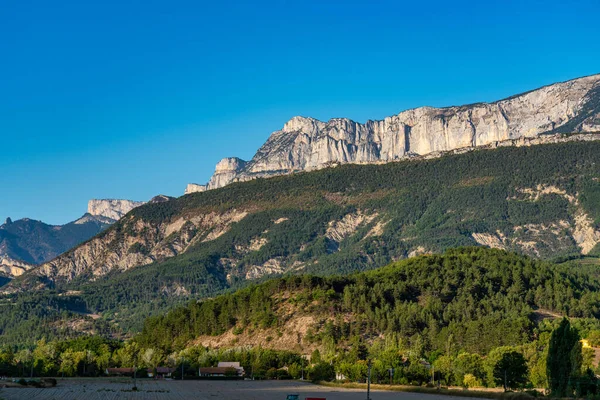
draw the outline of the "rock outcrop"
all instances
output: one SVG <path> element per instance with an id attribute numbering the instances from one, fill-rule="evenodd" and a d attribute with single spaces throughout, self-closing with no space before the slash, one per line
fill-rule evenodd
<path id="1" fill-rule="evenodd" d="M 112 219 L 112 220 L 116 221 L 120 219 L 131 210 L 144 204 L 146 202 L 116 199 L 93 199 L 88 202 L 88 214 L 95 216 L 100 216 Z"/>
<path id="2" fill-rule="evenodd" d="M 236 157 L 222 159 L 216 166 L 215 171 L 209 182 L 205 185 L 192 184 L 188 184 L 185 193 L 200 192 L 225 186 L 235 180 L 239 172 L 245 168 L 246 162 Z"/>
<path id="3" fill-rule="evenodd" d="M 501 142 L 508 142 L 520 139 L 531 139 L 550 134 L 600 132 L 600 74 L 586 77 L 551 85 L 495 102 L 443 108 L 422 107 L 405 111 L 378 121 L 368 121 L 362 124 L 343 118 L 332 119 L 326 122 L 304 117 L 294 117 L 279 131 L 274 132 L 249 162 L 234 158 L 226 158 L 218 163 L 214 175 L 206 185 L 189 184 L 185 193 L 198 192 L 221 187 L 233 182 L 322 168 L 338 163 L 373 163 L 388 162 L 413 157 L 492 145 Z"/>
<path id="4" fill-rule="evenodd" d="M 0 276 L 5 276 L 10 278 L 14 278 L 20 276 L 25 272 L 33 268 L 34 265 L 21 261 L 13 259 L 5 255 L 0 257 Z"/>
<path id="5" fill-rule="evenodd" d="M 154 196 L 149 202 L 150 204 L 161 203 L 167 202 L 172 200 L 176 198 L 170 196 L 164 195 L 161 194 L 161 195 Z"/>

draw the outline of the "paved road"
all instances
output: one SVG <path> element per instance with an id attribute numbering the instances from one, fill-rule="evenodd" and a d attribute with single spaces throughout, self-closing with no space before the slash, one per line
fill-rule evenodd
<path id="1" fill-rule="evenodd" d="M 59 385 L 55 388 L 38 389 L 32 388 L 10 388 L 0 389 L 0 398 L 7 400 L 19 399 L 34 400 L 102 400 L 125 399 L 170 400 L 185 400 L 189 399 L 208 400 L 226 399 L 231 400 L 285 400 L 287 393 L 299 393 L 301 399 L 308 397 L 323 397 L 329 400 L 366 400 L 366 392 L 361 390 L 333 388 L 292 381 L 164 381 L 138 380 L 138 392 L 130 392 L 132 385 L 131 380 L 100 378 L 98 379 L 75 379 L 59 380 Z M 371 396 L 373 400 L 414 400 L 421 399 L 434 400 L 445 399 L 458 400 L 467 398 L 402 392 L 374 391 Z"/>

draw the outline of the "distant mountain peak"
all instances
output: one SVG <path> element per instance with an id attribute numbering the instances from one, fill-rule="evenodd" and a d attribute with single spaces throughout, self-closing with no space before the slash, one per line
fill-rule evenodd
<path id="1" fill-rule="evenodd" d="M 116 221 L 123 217 L 126 214 L 133 209 L 146 203 L 145 202 L 119 199 L 93 199 L 88 202 L 88 211 L 89 215 L 106 217 Z"/>
<path id="2" fill-rule="evenodd" d="M 0 260 L 3 265 L 0 269 L 0 275 L 15 277 L 26 270 L 28 266 L 49 261 L 62 253 L 94 236 L 115 222 L 132 209 L 145 203 L 127 200 L 107 199 L 93 199 L 88 202 L 88 212 L 78 219 L 64 225 L 50 225 L 43 222 L 28 218 L 24 218 L 14 221 L 7 217 L 5 224 L 0 225 Z"/>

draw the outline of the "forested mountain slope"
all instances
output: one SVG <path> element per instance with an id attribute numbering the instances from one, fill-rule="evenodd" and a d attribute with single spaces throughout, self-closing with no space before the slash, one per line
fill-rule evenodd
<path id="1" fill-rule="evenodd" d="M 380 165 L 348 165 L 311 172 L 233 184 L 220 189 L 188 195 L 163 203 L 145 205 L 135 209 L 110 228 L 88 242 L 52 261 L 27 273 L 3 288 L 5 293 L 21 298 L 28 295 L 23 289 L 51 289 L 89 312 L 102 314 L 123 329 L 138 328 L 144 316 L 165 311 L 171 306 L 245 285 L 249 281 L 272 275 L 291 273 L 339 274 L 375 268 L 412 255 L 478 244 L 501 248 L 541 258 L 574 257 L 598 254 L 600 210 L 600 141 L 574 142 L 476 151 L 428 160 L 404 161 Z M 61 306 L 48 311 L 49 315 L 61 310 Z"/>
<path id="2" fill-rule="evenodd" d="M 441 255 L 420 256 L 395 263 L 373 271 L 345 276 L 320 277 L 307 275 L 279 278 L 229 294 L 181 307 L 165 315 L 148 319 L 136 341 L 144 348 L 161 349 L 165 354 L 196 344 L 224 347 L 249 345 L 292 350 L 307 354 L 315 348 L 335 352 L 335 348 L 350 347 L 358 341 L 369 343 L 376 339 L 393 337 L 408 346 L 420 346 L 419 352 L 459 353 L 465 351 L 485 355 L 494 347 L 519 345 L 532 340 L 538 323 L 544 315 L 564 315 L 596 321 L 600 314 L 600 280 L 597 267 L 575 269 L 492 249 L 470 247 L 449 250 Z"/>

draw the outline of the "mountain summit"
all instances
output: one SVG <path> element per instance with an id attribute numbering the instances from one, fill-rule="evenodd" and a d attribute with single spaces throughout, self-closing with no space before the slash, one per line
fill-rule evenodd
<path id="1" fill-rule="evenodd" d="M 461 149 L 488 146 L 506 141 L 537 138 L 543 135 L 566 133 L 583 133 L 600 131 L 600 74 L 547 86 L 495 102 L 442 108 L 422 107 L 405 111 L 378 121 L 371 121 L 361 124 L 345 118 L 337 118 L 324 122 L 311 118 L 297 116 L 288 121 L 281 130 L 273 133 L 249 162 L 235 157 L 223 159 L 218 163 L 214 174 L 206 185 L 188 184 L 186 193 L 198 192 L 221 187 L 234 182 L 323 168 L 338 163 L 373 163 L 388 162 L 411 157 L 428 155 Z"/>
<path id="2" fill-rule="evenodd" d="M 97 217 L 103 217 L 111 219 L 114 222 L 118 220 L 133 209 L 146 203 L 145 202 L 119 199 L 93 199 L 88 202 L 88 214 Z"/>

